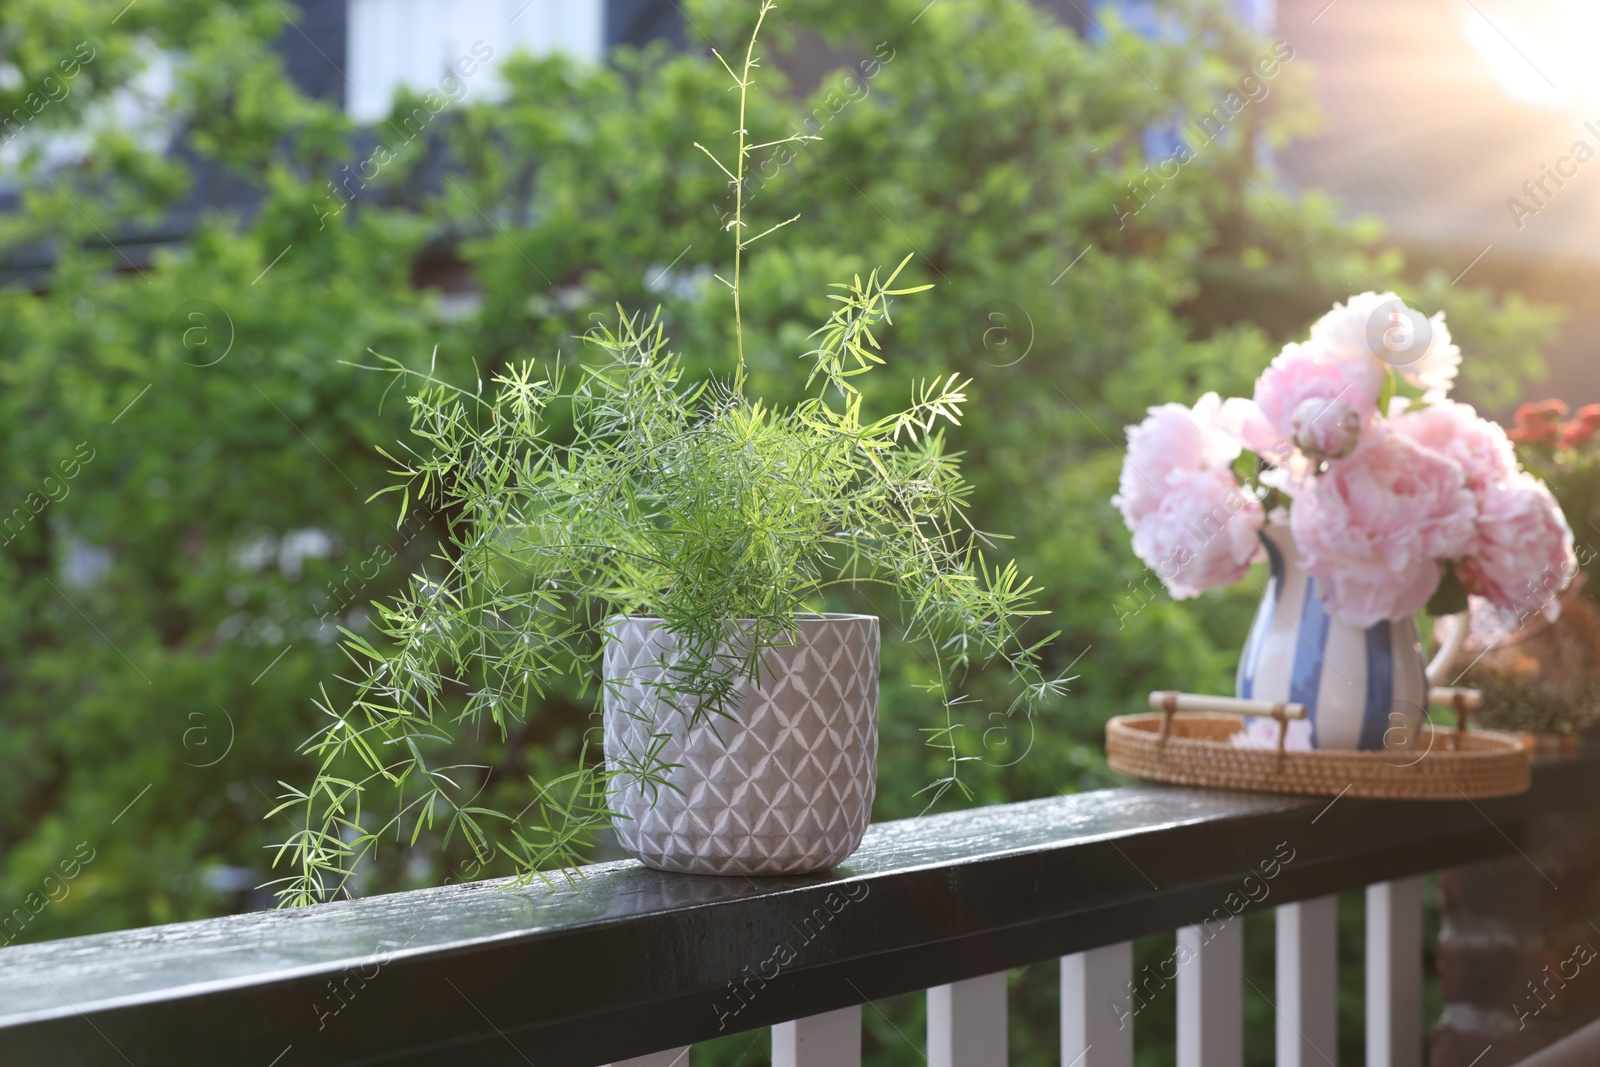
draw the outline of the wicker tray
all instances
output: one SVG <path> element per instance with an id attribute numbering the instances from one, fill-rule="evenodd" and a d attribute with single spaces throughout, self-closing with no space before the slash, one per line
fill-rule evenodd
<path id="1" fill-rule="evenodd" d="M 1462 732 L 1424 727 L 1420 746 L 1424 756 L 1341 750 L 1285 751 L 1280 749 L 1235 747 L 1228 739 L 1242 727 L 1237 715 L 1204 713 L 1175 716 L 1171 712 L 1122 716 L 1109 720 L 1106 730 L 1108 762 L 1113 769 L 1136 777 L 1190 786 L 1301 794 L 1358 796 L 1397 799 L 1454 799 L 1515 795 L 1530 787 L 1530 755 L 1521 738 L 1513 734 L 1485 731 Z"/>

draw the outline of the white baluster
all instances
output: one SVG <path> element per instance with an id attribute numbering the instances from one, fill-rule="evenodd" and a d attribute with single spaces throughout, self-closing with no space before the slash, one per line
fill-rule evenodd
<path id="1" fill-rule="evenodd" d="M 931 988 L 927 992 L 927 1059 L 929 1067 L 1004 1067 L 1007 1057 L 1006 972 L 1001 972 Z"/>
<path id="2" fill-rule="evenodd" d="M 609 1067 L 690 1067 L 689 1047 L 676 1048 L 612 1063 Z"/>
<path id="3" fill-rule="evenodd" d="M 1276 1061 L 1277 1067 L 1337 1067 L 1337 897 L 1333 895 L 1279 907 L 1276 912 Z"/>
<path id="4" fill-rule="evenodd" d="M 1421 908 L 1422 878 L 1415 877 L 1367 886 L 1366 949 L 1366 1062 L 1369 1067 L 1420 1067 L 1422 1048 L 1422 919 Z"/>
<path id="5" fill-rule="evenodd" d="M 1061 961 L 1061 1064 L 1066 1067 L 1132 1067 L 1135 1005 L 1132 986 L 1133 968 L 1133 943 L 1124 942 L 1064 957 Z"/>
<path id="6" fill-rule="evenodd" d="M 857 1005 L 846 1008 L 776 1025 L 771 1028 L 772 1067 L 860 1067 L 860 1052 L 861 1006 Z"/>
<path id="7" fill-rule="evenodd" d="M 1178 929 L 1178 1032 L 1177 1067 L 1241 1067 L 1243 1050 L 1242 989 L 1243 920 L 1235 916 L 1222 920 L 1212 919 L 1201 925 Z"/>

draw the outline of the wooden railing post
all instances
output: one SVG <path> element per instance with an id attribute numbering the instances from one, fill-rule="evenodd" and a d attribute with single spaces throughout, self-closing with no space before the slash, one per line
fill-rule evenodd
<path id="1" fill-rule="evenodd" d="M 1061 961 L 1061 1067 L 1132 1067 L 1135 1005 L 1133 986 L 1133 943 L 1123 942 L 1064 957 Z"/>
<path id="2" fill-rule="evenodd" d="M 1422 878 L 1412 877 L 1368 886 L 1366 893 L 1366 1067 L 1420 1067 L 1422 1050 Z"/>
<path id="3" fill-rule="evenodd" d="M 1007 1011 L 1006 972 L 1002 971 L 929 989 L 927 993 L 927 1059 L 929 1067 L 990 1067 L 1005 1064 L 1007 1056 Z"/>
<path id="4" fill-rule="evenodd" d="M 771 1029 L 772 1067 L 860 1067 L 861 1037 L 861 1005 L 850 1007 L 775 1025 Z"/>
<path id="5" fill-rule="evenodd" d="M 1282 906 L 1276 910 L 1276 1067 L 1337 1067 L 1337 896 L 1332 895 Z"/>
<path id="6" fill-rule="evenodd" d="M 1241 1067 L 1243 1059 L 1242 989 L 1243 981 L 1243 922 L 1236 915 L 1220 920 L 1208 920 L 1203 924 L 1178 929 L 1178 1030 L 1177 1067 Z"/>

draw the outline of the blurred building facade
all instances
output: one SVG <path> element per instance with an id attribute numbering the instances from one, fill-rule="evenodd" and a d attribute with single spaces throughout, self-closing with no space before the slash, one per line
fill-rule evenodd
<path id="1" fill-rule="evenodd" d="M 615 45 L 642 46 L 659 39 L 677 47 L 684 44 L 682 19 L 671 0 L 292 0 L 299 14 L 276 42 L 288 76 L 306 95 L 335 102 L 354 120 L 368 125 L 388 116 L 396 91 L 403 87 L 421 95 L 434 90 L 455 99 L 457 93 L 445 79 L 456 78 L 461 98 L 492 96 L 500 90 L 499 67 L 519 50 L 541 55 L 557 50 L 597 62 Z M 195 180 L 190 196 L 157 225 L 115 235 L 117 248 L 134 268 L 148 265 L 157 249 L 186 241 L 204 214 L 224 208 L 248 218 L 259 199 L 252 189 L 209 160 L 185 159 Z M 0 264 L 0 284 L 42 284 L 52 258 L 48 247 L 17 249 Z M 167 56 L 152 54 L 141 97 L 160 100 L 170 88 L 172 65 Z M 51 132 L 42 146 L 48 162 L 65 163 L 87 147 L 80 139 Z M 18 209 L 18 192 L 4 174 L 8 160 L 0 149 L 0 212 Z M 161 117 L 129 115 L 128 122 L 160 135 Z M 35 136 L 25 130 L 19 142 Z"/>

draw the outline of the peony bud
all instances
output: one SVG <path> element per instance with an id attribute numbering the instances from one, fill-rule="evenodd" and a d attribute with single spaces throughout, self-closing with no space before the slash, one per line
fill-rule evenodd
<path id="1" fill-rule="evenodd" d="M 1295 410 L 1291 418 L 1291 435 L 1296 446 L 1314 461 L 1341 459 L 1350 455 L 1359 443 L 1362 426 L 1361 414 L 1354 408 L 1340 399 L 1325 400 L 1318 398 L 1311 398 L 1302 402 Z"/>

